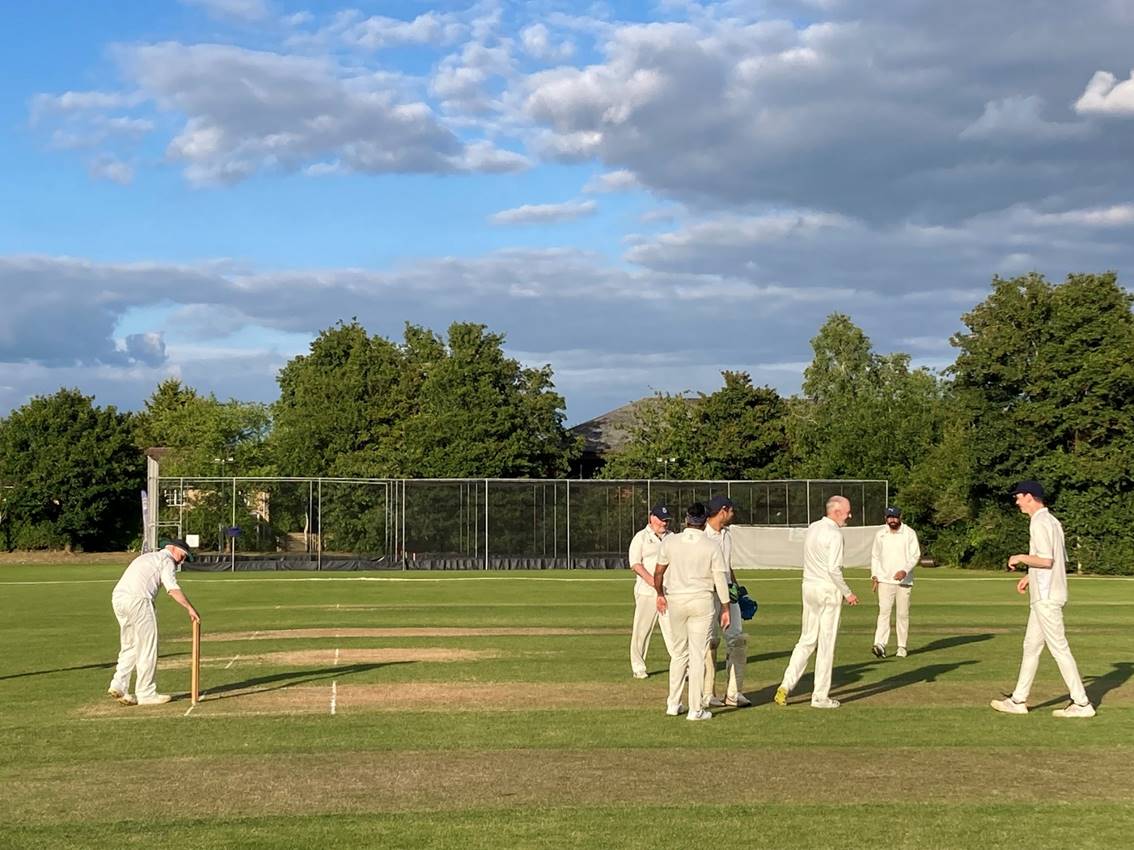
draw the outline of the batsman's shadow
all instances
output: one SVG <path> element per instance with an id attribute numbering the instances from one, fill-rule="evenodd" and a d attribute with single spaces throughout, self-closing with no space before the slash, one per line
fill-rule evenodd
<path id="1" fill-rule="evenodd" d="M 945 675 L 963 667 L 981 663 L 974 659 L 944 664 L 933 664 L 896 674 L 881 681 L 846 690 L 841 690 L 836 695 L 840 701 L 847 703 L 869 698 L 890 691 L 918 683 L 933 683 Z"/>
<path id="2" fill-rule="evenodd" d="M 101 669 L 116 669 L 116 662 L 111 662 L 104 662 L 75 666 L 23 672 L 4 675 L 0 677 L 0 681 L 19 678 L 68 672 Z"/>
<path id="3" fill-rule="evenodd" d="M 211 699 L 222 699 L 248 695 L 250 691 L 256 693 L 264 693 L 316 682 L 326 681 L 399 664 L 415 663 L 410 661 L 342 665 L 304 670 L 295 670 L 254 677 L 234 682 L 208 687 L 205 691 Z"/>
<path id="4" fill-rule="evenodd" d="M 1083 681 L 1088 698 L 1093 705 L 1097 707 L 1103 703 L 1105 697 L 1109 692 L 1123 686 L 1134 674 L 1134 662 L 1119 662 L 1114 664 L 1112 670 L 1101 676 L 1084 676 Z M 1064 694 L 1040 704 L 1034 707 L 1041 708 L 1057 705 L 1061 706 L 1069 701 L 1069 695 Z"/>

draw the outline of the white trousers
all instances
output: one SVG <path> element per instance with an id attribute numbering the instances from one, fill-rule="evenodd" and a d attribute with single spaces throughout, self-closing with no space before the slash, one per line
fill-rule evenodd
<path id="1" fill-rule="evenodd" d="M 158 651 L 158 635 L 155 610 L 151 599 L 142 597 L 113 596 L 112 606 L 120 627 L 120 650 L 115 673 L 109 687 L 124 693 L 129 693 L 131 674 L 136 671 L 136 696 L 140 699 L 156 695 L 156 687 L 154 681 Z"/>
<path id="2" fill-rule="evenodd" d="M 1023 645 L 1023 655 L 1018 679 L 1012 698 L 1019 703 L 1027 701 L 1037 669 L 1040 656 L 1045 644 L 1055 660 L 1073 701 L 1084 705 L 1088 699 L 1065 635 L 1061 604 L 1046 601 L 1032 603 Z"/>
<path id="3" fill-rule="evenodd" d="M 662 619 L 669 619 L 669 631 L 671 643 L 671 658 L 669 672 L 669 690 L 666 707 L 672 708 L 679 705 L 686 678 L 688 679 L 688 711 L 699 711 L 703 704 L 704 664 L 711 634 L 714 611 L 711 594 L 697 594 L 667 595 L 668 610 Z"/>
<path id="4" fill-rule="evenodd" d="M 908 647 L 909 615 L 912 587 L 879 582 L 877 589 L 877 594 L 879 610 L 874 641 L 875 645 L 887 646 L 889 640 L 891 612 L 896 603 L 897 613 L 896 624 L 897 646 L 903 648 Z"/>
<path id="5" fill-rule="evenodd" d="M 834 651 L 841 611 L 842 600 L 837 588 L 816 582 L 804 582 L 802 588 L 802 600 L 803 604 L 801 636 L 793 651 L 780 686 L 790 693 L 801 678 L 812 653 L 817 651 L 814 673 L 813 701 L 826 699 L 829 695 L 833 664 Z"/>
<path id="6" fill-rule="evenodd" d="M 655 592 L 640 593 L 635 591 L 635 607 L 630 644 L 630 662 L 633 673 L 647 673 L 646 658 L 648 654 L 649 645 L 655 624 L 660 624 L 661 632 L 667 650 L 672 656 L 671 641 L 668 633 L 669 623 L 667 618 L 658 616 L 656 605 L 657 597 Z"/>
<path id="7" fill-rule="evenodd" d="M 747 656 L 747 637 L 743 630 L 743 623 L 738 603 L 729 603 L 730 626 L 723 632 L 726 646 L 726 672 L 727 676 L 726 697 L 734 700 L 743 687 Z M 713 594 L 714 620 L 711 631 L 710 646 L 706 653 L 705 668 L 704 695 L 707 697 L 715 694 L 716 652 L 720 642 L 720 632 L 719 625 L 721 606 L 719 599 Z"/>

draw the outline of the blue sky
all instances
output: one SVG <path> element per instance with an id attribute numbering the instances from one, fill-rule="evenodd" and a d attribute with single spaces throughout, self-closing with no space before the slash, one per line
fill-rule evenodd
<path id="1" fill-rule="evenodd" d="M 940 368 L 954 359 L 947 339 L 996 275 L 1127 270 L 1134 255 L 1134 6 L 1121 0 L 932 3 L 927 0 L 743 0 L 719 3 L 314 3 L 277 0 L 23 3 L 0 33 L 0 186 L 0 414 L 62 386 L 75 386 L 104 403 L 135 409 L 170 375 L 222 398 L 272 401 L 277 369 L 335 321 L 357 317 L 371 332 L 397 338 L 406 320 L 443 332 L 452 321 L 478 321 L 506 334 L 509 353 L 532 366 L 550 362 L 574 423 L 654 391 L 714 390 L 722 369 L 741 369 L 786 393 L 797 392 L 813 335 L 831 311 L 845 312 L 868 332 L 878 351 L 906 351 L 916 363 Z"/>

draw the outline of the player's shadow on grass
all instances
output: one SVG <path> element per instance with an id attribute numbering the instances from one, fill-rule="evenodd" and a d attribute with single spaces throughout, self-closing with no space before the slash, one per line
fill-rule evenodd
<path id="1" fill-rule="evenodd" d="M 1122 686 L 1134 675 L 1134 662 L 1119 662 L 1114 664 L 1113 669 L 1102 676 L 1083 676 L 1084 685 L 1089 701 L 1096 707 L 1100 706 L 1109 692 Z M 1065 704 L 1071 699 L 1067 693 L 1038 705 L 1034 708 L 1042 708 Z"/>
<path id="2" fill-rule="evenodd" d="M 990 640 L 994 636 L 990 633 L 980 633 L 982 634 L 960 635 L 939 639 L 920 647 L 910 649 L 909 656 L 934 652 L 962 645 Z"/>
<path id="3" fill-rule="evenodd" d="M 116 661 L 110 662 L 103 662 L 85 665 L 25 672 L 11 674 L 0 676 L 0 681 L 11 679 L 57 673 L 99 669 L 114 669 L 117 665 Z"/>
<path id="4" fill-rule="evenodd" d="M 840 690 L 836 695 L 841 702 L 848 703 L 867 698 L 914 684 L 935 682 L 941 677 L 962 667 L 980 663 L 974 659 L 950 663 L 933 664 L 896 674 L 876 683 L 867 684 L 848 690 Z"/>
<path id="5" fill-rule="evenodd" d="M 415 663 L 408 661 L 395 662 L 342 665 L 305 670 L 292 670 L 209 687 L 203 689 L 210 699 L 220 699 L 263 693 L 311 683 L 340 678 L 398 664 Z"/>

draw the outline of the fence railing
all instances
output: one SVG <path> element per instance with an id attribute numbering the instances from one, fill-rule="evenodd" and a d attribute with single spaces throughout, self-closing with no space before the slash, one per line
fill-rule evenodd
<path id="1" fill-rule="evenodd" d="M 152 477 L 150 483 L 147 541 L 154 546 L 160 537 L 193 536 L 199 545 L 200 565 L 213 569 L 267 568 L 320 569 L 405 568 L 446 569 L 491 568 L 607 567 L 623 565 L 631 537 L 645 524 L 651 506 L 666 503 L 678 518 L 689 504 L 723 492 L 737 504 L 736 524 L 769 527 L 803 527 L 823 515 L 825 502 L 832 495 L 844 495 L 852 502 L 852 526 L 881 524 L 889 486 L 882 480 L 701 481 L 646 480 L 427 479 Z"/>

